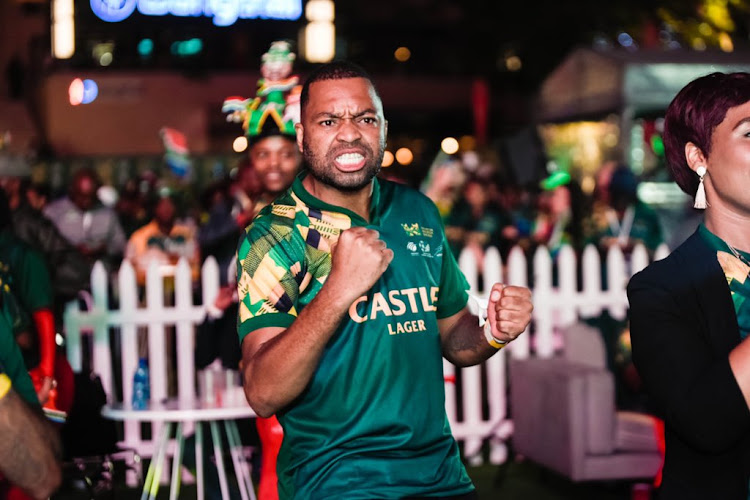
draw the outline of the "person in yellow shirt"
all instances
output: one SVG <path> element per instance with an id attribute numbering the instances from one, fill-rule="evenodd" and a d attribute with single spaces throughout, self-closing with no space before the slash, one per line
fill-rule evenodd
<path id="1" fill-rule="evenodd" d="M 128 241 L 125 254 L 126 259 L 130 260 L 135 269 L 138 284 L 144 286 L 146 279 L 146 272 L 152 261 L 156 261 L 162 274 L 166 277 L 173 277 L 178 260 L 182 257 L 186 258 L 191 268 L 192 281 L 196 284 L 200 276 L 200 252 L 196 237 L 195 227 L 191 225 L 177 222 L 177 206 L 173 192 L 165 188 L 159 192 L 154 209 L 154 217 L 149 223 L 135 231 Z"/>

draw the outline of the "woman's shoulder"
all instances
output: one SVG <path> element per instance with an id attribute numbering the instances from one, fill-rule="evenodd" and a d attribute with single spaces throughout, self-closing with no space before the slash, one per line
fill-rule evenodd
<path id="1" fill-rule="evenodd" d="M 701 251 L 701 240 L 696 233 L 675 249 L 666 257 L 662 259 L 654 261 L 641 271 L 633 275 L 630 281 L 628 288 L 645 283 L 657 282 L 663 285 L 671 283 L 676 285 L 690 278 L 692 270 L 699 263 L 693 256 Z"/>

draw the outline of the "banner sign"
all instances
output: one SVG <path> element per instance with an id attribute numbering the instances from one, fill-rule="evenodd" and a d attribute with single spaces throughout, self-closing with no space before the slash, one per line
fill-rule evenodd
<path id="1" fill-rule="evenodd" d="M 150 16 L 162 16 L 171 15 L 181 17 L 211 17 L 216 26 L 230 26 L 240 19 L 298 20 L 302 13 L 302 0 L 90 0 L 91 9 L 95 15 L 106 22 L 120 22 L 128 18 L 137 10 L 140 14 Z"/>

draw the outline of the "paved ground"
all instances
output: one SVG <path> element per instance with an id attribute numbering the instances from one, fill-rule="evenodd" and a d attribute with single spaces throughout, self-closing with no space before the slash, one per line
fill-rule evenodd
<path id="1" fill-rule="evenodd" d="M 630 500 L 633 483 L 627 482 L 585 483 L 574 484 L 557 475 L 528 462 L 518 462 L 514 461 L 502 466 L 485 465 L 468 469 L 478 491 L 481 500 L 605 500 Z M 95 498 L 128 500 L 140 498 L 140 490 L 127 488 L 124 483 L 123 470 L 116 470 L 114 490 L 100 492 Z M 58 500 L 73 500 L 91 498 L 81 487 L 80 482 L 77 488 L 69 485 L 51 498 Z M 179 498 L 195 498 L 195 487 L 191 485 L 184 485 Z M 158 494 L 159 499 L 168 499 L 168 488 L 164 485 Z M 646 495 L 631 497 L 646 500 L 650 497 Z"/>

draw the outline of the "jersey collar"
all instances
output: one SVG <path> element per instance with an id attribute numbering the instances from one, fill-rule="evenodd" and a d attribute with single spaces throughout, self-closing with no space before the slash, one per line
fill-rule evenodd
<path id="1" fill-rule="evenodd" d="M 308 192 L 303 185 L 302 181 L 308 174 L 307 170 L 303 170 L 295 179 L 292 185 L 292 190 L 297 197 L 310 207 L 325 211 L 340 213 L 350 217 L 353 225 L 366 226 L 375 226 L 380 225 L 380 179 L 377 177 L 374 178 L 372 193 L 370 203 L 370 221 L 368 222 L 358 214 L 346 208 L 327 203 L 317 198 Z"/>

